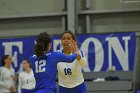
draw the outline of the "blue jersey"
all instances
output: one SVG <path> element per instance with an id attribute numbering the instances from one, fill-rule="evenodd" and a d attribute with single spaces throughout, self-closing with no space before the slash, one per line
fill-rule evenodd
<path id="1" fill-rule="evenodd" d="M 72 62 L 76 59 L 77 55 L 78 54 L 74 54 L 70 56 L 64 54 L 60 52 L 54 52 L 50 53 L 46 53 L 44 57 L 42 57 L 38 58 L 38 57 L 34 55 L 29 58 L 31 65 L 31 66 L 33 70 L 36 82 L 35 90 L 46 89 L 51 89 L 56 88 L 56 83 L 55 79 L 56 81 L 57 67 L 57 63 L 60 62 Z"/>

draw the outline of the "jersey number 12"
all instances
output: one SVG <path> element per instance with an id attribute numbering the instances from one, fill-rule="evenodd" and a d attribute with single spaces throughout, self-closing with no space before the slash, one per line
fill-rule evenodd
<path id="1" fill-rule="evenodd" d="M 36 73 L 45 72 L 46 70 L 44 66 L 46 65 L 46 60 L 39 60 L 41 61 L 36 61 L 35 64 L 35 69 Z"/>

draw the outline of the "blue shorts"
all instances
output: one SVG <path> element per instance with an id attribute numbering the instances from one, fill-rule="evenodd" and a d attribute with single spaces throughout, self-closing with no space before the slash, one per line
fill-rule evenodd
<path id="1" fill-rule="evenodd" d="M 83 83 L 73 88 L 68 88 L 60 86 L 59 87 L 59 91 L 58 89 L 59 93 L 87 93 L 86 86 L 86 85 L 83 81 Z"/>
<path id="2" fill-rule="evenodd" d="M 56 89 L 38 89 L 40 90 L 34 90 L 36 91 L 32 93 L 56 93 Z"/>
<path id="3" fill-rule="evenodd" d="M 140 90 L 138 90 L 137 93 L 140 93 Z"/>
<path id="4" fill-rule="evenodd" d="M 21 93 L 33 93 L 34 89 L 29 89 L 31 90 L 27 89 L 21 89 Z"/>

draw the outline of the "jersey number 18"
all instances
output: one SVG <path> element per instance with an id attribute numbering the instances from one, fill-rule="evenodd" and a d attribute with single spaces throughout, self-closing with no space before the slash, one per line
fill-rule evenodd
<path id="1" fill-rule="evenodd" d="M 39 60 L 41 61 L 36 61 L 35 64 L 35 69 L 36 73 L 45 72 L 46 70 L 44 66 L 46 65 L 46 60 Z"/>

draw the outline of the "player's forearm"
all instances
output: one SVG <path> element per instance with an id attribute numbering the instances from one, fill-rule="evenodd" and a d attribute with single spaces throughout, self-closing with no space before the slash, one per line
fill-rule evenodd
<path id="1" fill-rule="evenodd" d="M 81 57 L 78 53 L 77 58 L 77 60 L 80 61 L 81 59 Z"/>
<path id="2" fill-rule="evenodd" d="M 82 67 L 83 67 L 87 66 L 87 62 L 81 57 L 81 59 L 76 61 L 79 63 Z"/>

